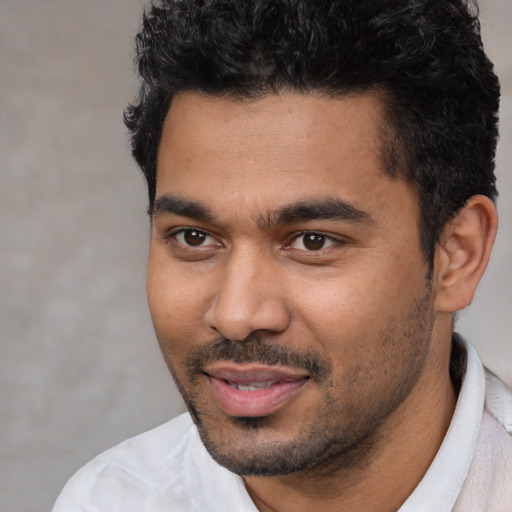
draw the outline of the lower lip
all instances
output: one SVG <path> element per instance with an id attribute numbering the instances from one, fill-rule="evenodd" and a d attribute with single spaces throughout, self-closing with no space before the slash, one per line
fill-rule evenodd
<path id="1" fill-rule="evenodd" d="M 225 380 L 216 378 L 210 376 L 209 380 L 214 399 L 222 411 L 229 416 L 240 417 L 260 417 L 267 416 L 273 413 L 291 399 L 306 384 L 307 378 L 290 381 L 285 381 L 279 382 L 267 388 L 250 391 L 243 391 L 229 385 Z"/>

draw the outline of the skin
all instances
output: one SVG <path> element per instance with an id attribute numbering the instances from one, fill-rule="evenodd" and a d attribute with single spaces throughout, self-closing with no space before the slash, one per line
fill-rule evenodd
<path id="1" fill-rule="evenodd" d="M 165 121 L 158 159 L 156 209 L 154 213 L 147 285 L 149 306 L 162 353 L 181 391 L 211 455 L 228 468 L 243 475 L 250 495 L 260 511 L 332 510 L 335 505 L 352 511 L 397 510 L 421 479 L 442 442 L 455 406 L 455 394 L 448 372 L 453 311 L 468 304 L 486 265 L 496 225 L 495 210 L 486 198 L 474 198 L 444 231 L 431 277 L 421 248 L 418 227 L 419 214 L 415 192 L 407 182 L 385 175 L 380 158 L 380 128 L 384 120 L 379 96 L 368 93 L 337 99 L 288 92 L 245 102 L 181 92 L 174 100 Z M 221 398 L 208 372 L 217 365 L 228 365 L 230 371 L 279 371 L 298 378 L 299 384 L 265 415 L 266 398 L 243 401 L 244 419 L 238 417 L 239 406 Z M 325 207 L 336 203 L 339 215 Z M 307 367 L 306 360 L 317 361 L 317 367 Z M 231 352 L 218 347 L 227 343 Z"/>

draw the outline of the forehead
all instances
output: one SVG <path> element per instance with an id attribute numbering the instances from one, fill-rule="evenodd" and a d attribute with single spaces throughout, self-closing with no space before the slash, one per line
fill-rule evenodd
<path id="1" fill-rule="evenodd" d="M 378 149 L 382 129 L 384 125 L 383 102 L 380 95 L 376 93 L 353 94 L 341 97 L 331 97 L 314 94 L 303 94 L 292 92 L 265 95 L 257 99 L 236 99 L 228 97 L 214 97 L 191 92 L 181 92 L 173 99 L 164 123 L 162 141 L 164 145 L 170 141 L 180 145 L 183 150 L 199 150 L 199 157 L 209 146 L 240 153 L 257 150 L 261 144 L 269 144 L 269 150 L 278 145 L 282 146 L 283 150 L 289 146 L 296 148 L 303 147 L 313 150 L 334 152 L 335 148 L 358 144 L 359 148 Z"/>
<path id="2" fill-rule="evenodd" d="M 172 193 L 213 205 L 219 196 L 230 200 L 230 208 L 261 214 L 258 210 L 278 208 L 283 204 L 307 197 L 336 196 L 356 205 L 369 200 L 388 201 L 395 193 L 413 195 L 412 189 L 401 180 L 389 177 L 385 170 L 382 155 L 382 135 L 385 124 L 383 102 L 378 94 L 367 93 L 335 98 L 310 94 L 286 93 L 265 96 L 255 100 L 237 100 L 230 98 L 209 97 L 194 93 L 180 93 L 173 101 L 165 120 L 157 163 L 157 196 Z"/>

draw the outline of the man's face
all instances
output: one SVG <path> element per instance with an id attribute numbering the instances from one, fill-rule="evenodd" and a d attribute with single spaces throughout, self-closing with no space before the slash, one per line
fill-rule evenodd
<path id="1" fill-rule="evenodd" d="M 351 464 L 354 454 L 371 445 L 376 433 L 428 375 L 431 334 L 434 320 L 432 292 L 418 233 L 419 213 L 414 193 L 408 183 L 386 176 L 380 156 L 380 129 L 384 122 L 378 97 L 368 94 L 336 99 L 288 93 L 245 102 L 182 93 L 175 98 L 165 122 L 158 160 L 156 203 L 148 268 L 148 293 L 150 309 L 160 347 L 199 429 L 204 444 L 219 463 L 240 474 L 277 475 L 320 465 L 336 459 L 340 464 Z"/>

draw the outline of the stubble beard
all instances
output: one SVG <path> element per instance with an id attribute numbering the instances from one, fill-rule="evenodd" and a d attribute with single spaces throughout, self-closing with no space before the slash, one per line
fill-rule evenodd
<path id="1" fill-rule="evenodd" d="M 384 436 L 382 426 L 411 393 L 420 376 L 427 358 L 433 324 L 431 283 L 428 283 L 425 293 L 417 300 L 403 323 L 382 333 L 382 345 L 395 350 L 383 364 L 388 366 L 391 373 L 398 367 L 397 378 L 372 390 L 375 394 L 358 395 L 353 383 L 364 381 L 365 374 L 346 375 L 337 383 L 330 363 L 312 352 L 302 354 L 278 345 L 255 332 L 242 342 L 223 339 L 192 352 L 185 360 L 186 377 L 180 379 L 172 365 L 168 365 L 179 390 L 198 429 L 202 442 L 214 460 L 234 473 L 243 476 L 276 476 L 305 471 L 310 477 L 331 475 L 338 470 L 366 466 Z M 245 441 L 235 449 L 231 439 L 221 433 L 222 426 L 215 423 L 196 391 L 196 382 L 203 374 L 202 369 L 206 364 L 222 360 L 240 363 L 282 364 L 307 370 L 316 384 L 324 390 L 324 401 L 318 411 L 311 411 L 315 418 L 310 426 L 304 425 L 291 441 L 281 442 L 272 440 L 270 433 L 274 425 L 274 417 L 225 418 L 240 437 Z M 336 392 L 342 386 L 345 394 L 355 397 L 342 411 L 333 412 L 337 404 Z M 397 363 L 397 346 L 404 348 Z M 362 371 L 372 369 L 363 367 Z"/>

